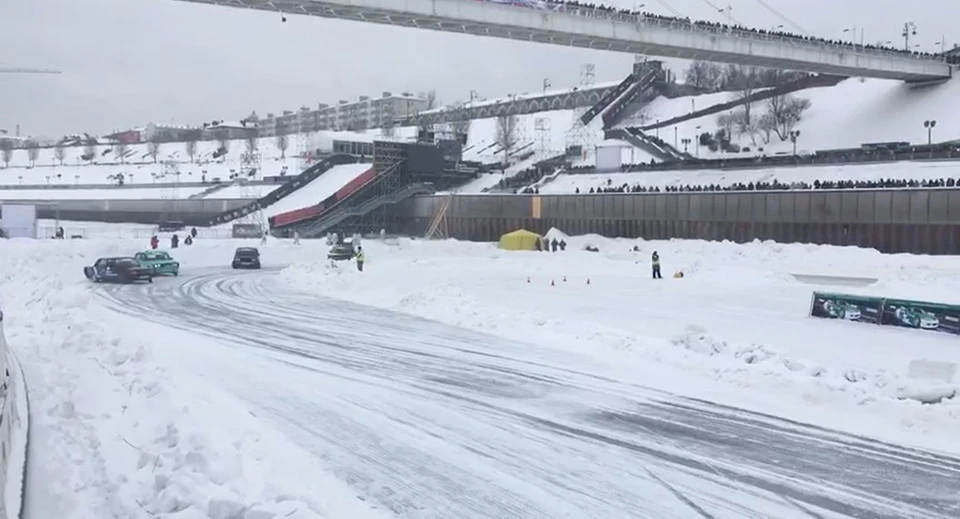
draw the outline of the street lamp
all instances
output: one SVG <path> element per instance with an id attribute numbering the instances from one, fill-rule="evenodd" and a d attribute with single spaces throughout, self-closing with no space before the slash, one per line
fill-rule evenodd
<path id="1" fill-rule="evenodd" d="M 688 145 L 692 142 L 690 138 L 685 138 L 681 140 L 681 141 L 684 147 L 684 153 L 687 153 L 688 149 Z"/>
<path id="2" fill-rule="evenodd" d="M 857 33 L 858 27 L 854 26 L 850 28 L 845 28 L 841 31 L 844 33 L 851 33 L 852 37 L 851 41 L 855 44 L 857 43 Z M 859 30 L 860 34 L 860 39 L 859 44 L 863 46 L 864 36 L 864 28 L 860 26 Z"/>
<path id="3" fill-rule="evenodd" d="M 926 120 L 923 124 L 927 130 L 928 134 L 928 145 L 932 145 L 932 129 L 936 126 L 937 122 L 936 120 Z"/>
<path id="4" fill-rule="evenodd" d="M 910 21 L 911 22 L 905 22 L 903 27 L 902 36 L 904 39 L 904 50 L 910 50 L 910 43 L 909 45 L 910 36 L 914 36 L 917 35 L 917 27 L 914 22 Z"/>
<path id="5" fill-rule="evenodd" d="M 793 145 L 793 155 L 796 156 L 797 154 L 797 141 L 801 133 L 799 130 L 789 132 L 789 138 Z"/>

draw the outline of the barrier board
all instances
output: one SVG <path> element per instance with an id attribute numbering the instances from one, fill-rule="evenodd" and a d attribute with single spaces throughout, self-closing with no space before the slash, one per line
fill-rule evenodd
<path id="1" fill-rule="evenodd" d="M 845 294 L 814 292 L 811 301 L 810 316 L 822 318 L 839 319 L 883 325 L 911 328 L 955 335 L 960 335 L 960 305 Z"/>
<path id="2" fill-rule="evenodd" d="M 808 284 L 832 286 L 847 286 L 862 287 L 871 285 L 877 282 L 878 278 L 839 276 L 791 273 L 791 275 L 798 281 Z"/>

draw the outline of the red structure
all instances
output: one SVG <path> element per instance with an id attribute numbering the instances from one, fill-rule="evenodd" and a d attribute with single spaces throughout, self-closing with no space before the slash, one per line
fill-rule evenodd
<path id="1" fill-rule="evenodd" d="M 127 130 L 108 135 L 105 137 L 112 139 L 124 144 L 136 144 L 142 142 L 142 132 L 139 130 Z"/>
<path id="2" fill-rule="evenodd" d="M 275 228 L 289 225 L 318 217 L 324 214 L 353 194 L 376 179 L 377 173 L 375 169 L 371 168 L 346 184 L 335 193 L 319 203 L 312 206 L 278 214 L 268 219 L 271 227 Z"/>

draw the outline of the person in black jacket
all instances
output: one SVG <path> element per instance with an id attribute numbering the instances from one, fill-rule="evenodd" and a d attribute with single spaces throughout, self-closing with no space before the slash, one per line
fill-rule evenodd
<path id="1" fill-rule="evenodd" d="M 653 279 L 662 279 L 660 265 L 660 259 L 657 251 L 654 251 L 652 255 L 652 271 Z"/>

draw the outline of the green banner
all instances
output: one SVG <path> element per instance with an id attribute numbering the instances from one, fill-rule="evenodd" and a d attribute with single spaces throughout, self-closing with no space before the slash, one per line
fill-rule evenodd
<path id="1" fill-rule="evenodd" d="M 903 327 L 960 335 L 960 305 L 956 305 L 932 302 L 883 298 L 859 295 L 813 292 L 810 315 L 814 317 L 838 319 L 884 325 Z"/>

